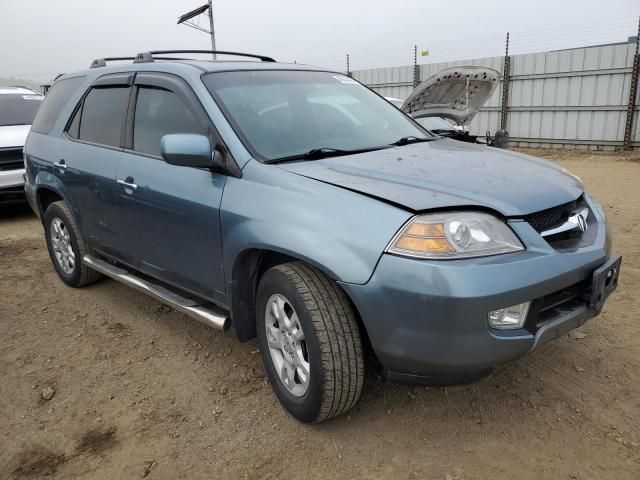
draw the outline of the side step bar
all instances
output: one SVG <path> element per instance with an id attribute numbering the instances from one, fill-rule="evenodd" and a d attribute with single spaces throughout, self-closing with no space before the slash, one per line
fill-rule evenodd
<path id="1" fill-rule="evenodd" d="M 157 285 L 134 275 L 123 269 L 102 260 L 89 255 L 84 255 L 83 262 L 89 267 L 109 277 L 146 294 L 175 309 L 207 325 L 220 330 L 225 330 L 230 326 L 229 317 L 227 313 L 221 309 L 215 310 L 203 307 L 195 301 L 185 298 L 175 293 L 160 285 Z"/>

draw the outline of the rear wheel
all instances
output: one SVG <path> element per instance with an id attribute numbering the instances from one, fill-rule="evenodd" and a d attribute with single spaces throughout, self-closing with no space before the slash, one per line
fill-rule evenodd
<path id="1" fill-rule="evenodd" d="M 341 414 L 353 407 L 361 395 L 364 378 L 364 367 L 361 337 L 353 308 L 345 294 L 337 285 L 316 269 L 300 262 L 293 262 L 276 266 L 267 271 L 260 280 L 257 296 L 257 328 L 265 368 L 275 392 L 283 406 L 294 416 L 303 422 L 319 422 Z"/>
<path id="2" fill-rule="evenodd" d="M 75 287 L 81 287 L 95 282 L 101 278 L 101 274 L 83 264 L 82 259 L 86 253 L 90 253 L 81 236 L 74 218 L 66 202 L 59 201 L 50 204 L 44 213 L 43 221 L 47 246 L 52 263 L 60 278 L 68 285 Z"/>

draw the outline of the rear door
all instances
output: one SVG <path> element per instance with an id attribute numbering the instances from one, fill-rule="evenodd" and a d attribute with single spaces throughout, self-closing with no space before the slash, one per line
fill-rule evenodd
<path id="1" fill-rule="evenodd" d="M 133 74 L 113 74 L 101 77 L 95 81 L 80 101 L 65 130 L 65 137 L 71 142 L 60 157 L 55 160 L 54 169 L 65 185 L 69 201 L 79 213 L 83 237 L 95 248 L 119 258 L 126 257 L 127 253 L 119 240 L 119 234 L 115 184 L 116 171 L 121 157 L 124 144 L 124 130 Z"/>
<path id="2" fill-rule="evenodd" d="M 169 165 L 160 158 L 160 142 L 163 135 L 177 133 L 191 133 L 207 135 L 214 147 L 220 140 L 196 96 L 184 81 L 172 75 L 156 73 L 138 73 L 135 79 L 127 128 L 126 148 L 117 171 L 117 189 L 122 238 L 135 253 L 135 267 L 156 278 L 209 298 L 220 300 L 224 298 L 224 287 L 219 216 L 219 209 L 226 177 L 204 169 Z"/>

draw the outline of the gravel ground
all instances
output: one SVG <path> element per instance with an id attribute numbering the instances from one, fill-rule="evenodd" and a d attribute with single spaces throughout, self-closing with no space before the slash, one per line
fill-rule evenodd
<path id="1" fill-rule="evenodd" d="M 585 325 L 575 334 L 558 339 L 519 361 L 497 368 L 491 376 L 471 385 L 441 389 L 387 384 L 371 371 L 360 403 L 350 414 L 320 425 L 304 425 L 294 420 L 280 407 L 264 375 L 256 342 L 238 344 L 232 333 L 215 332 L 109 279 L 80 290 L 68 288 L 56 277 L 47 255 L 41 225 L 27 208 L 0 211 L 0 478 L 176 479 L 247 478 L 316 478 L 473 479 L 502 478 L 537 479 L 640 479 L 640 337 L 638 333 L 640 273 L 640 192 L 640 155 L 538 150 L 531 153 L 554 159 L 582 178 L 591 193 L 605 206 L 615 239 L 615 250 L 625 255 L 620 284 L 601 316 Z"/>

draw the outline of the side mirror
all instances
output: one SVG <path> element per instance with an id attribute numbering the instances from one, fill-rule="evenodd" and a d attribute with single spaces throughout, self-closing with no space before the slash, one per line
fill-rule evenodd
<path id="1" fill-rule="evenodd" d="M 211 144 L 206 136 L 197 134 L 169 134 L 163 136 L 161 140 L 161 156 L 164 161 L 172 165 L 202 168 L 214 168 L 219 167 L 219 163 L 223 162 L 222 155 L 217 151 L 212 150 Z"/>

